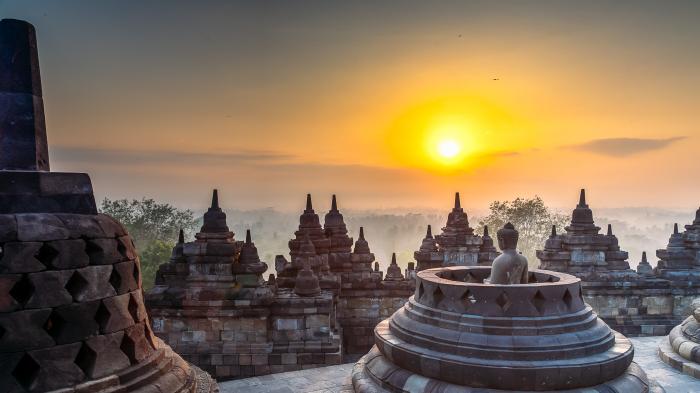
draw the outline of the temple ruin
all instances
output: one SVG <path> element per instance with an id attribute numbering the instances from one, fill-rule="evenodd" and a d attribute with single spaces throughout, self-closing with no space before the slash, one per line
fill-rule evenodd
<path id="1" fill-rule="evenodd" d="M 341 363 L 344 355 L 365 353 L 373 344 L 373 330 L 377 323 L 397 310 L 413 290 L 413 282 L 405 278 L 394 259 L 386 274 L 372 268 L 376 262 L 361 227 L 357 242 L 350 238 L 335 196 L 322 226 L 308 194 L 297 232 L 289 242 L 290 260 L 281 255 L 276 258 L 277 276 L 271 275 L 266 282 L 262 277 L 268 265 L 261 261 L 248 230 L 245 242 L 235 240 L 226 223 L 226 215 L 218 205 L 218 194 L 215 189 L 211 206 L 204 217 L 204 225 L 193 241 L 185 243 L 183 238 L 174 248 L 171 259 L 159 268 L 155 286 L 145 298 L 151 312 L 155 334 L 167 342 L 183 357 L 220 378 L 234 378 L 266 374 Z"/>
<path id="2" fill-rule="evenodd" d="M 683 234 L 678 233 L 677 227 L 666 249 L 657 251 L 660 260 L 656 268 L 652 270 L 644 254 L 637 271 L 630 269 L 627 252 L 620 249 L 617 238 L 609 224 L 605 235 L 594 222 L 592 210 L 587 206 L 585 191 L 581 190 L 579 203 L 573 211 L 571 223 L 565 229 L 565 233 L 557 234 L 555 227 L 543 250 L 537 250 L 537 257 L 541 260 L 538 268 L 571 274 L 581 279 L 585 301 L 592 306 L 601 318 L 615 330 L 628 335 L 665 335 L 690 313 L 689 306 L 693 299 L 700 295 L 700 264 L 696 264 L 694 249 L 699 246 L 698 239 L 699 228 L 696 223 L 687 226 Z"/>

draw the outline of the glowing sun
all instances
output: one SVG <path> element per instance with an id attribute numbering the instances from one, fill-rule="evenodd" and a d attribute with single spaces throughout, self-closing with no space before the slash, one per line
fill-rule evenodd
<path id="1" fill-rule="evenodd" d="M 461 150 L 461 146 L 457 141 L 450 139 L 446 139 L 440 141 L 437 146 L 437 151 L 440 156 L 446 158 L 453 158 L 459 154 Z"/>

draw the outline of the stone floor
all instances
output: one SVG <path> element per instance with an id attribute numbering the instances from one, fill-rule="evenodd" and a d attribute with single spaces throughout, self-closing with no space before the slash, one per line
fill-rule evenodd
<path id="1" fill-rule="evenodd" d="M 220 383 L 221 393 L 350 393 L 352 389 L 349 376 L 353 365 L 352 363 L 335 366 L 270 375 Z M 657 350 L 659 341 L 666 337 L 644 337 L 631 339 L 635 347 L 635 360 L 646 372 L 649 378 L 653 379 L 669 393 L 700 393 L 700 381 L 679 372 L 659 360 Z"/>

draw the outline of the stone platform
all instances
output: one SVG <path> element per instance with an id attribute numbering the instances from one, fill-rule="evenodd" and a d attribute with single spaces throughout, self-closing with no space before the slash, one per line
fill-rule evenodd
<path id="1" fill-rule="evenodd" d="M 353 364 L 349 363 L 336 366 L 290 372 L 220 383 L 222 393 L 345 393 L 352 392 L 350 377 Z M 684 374 L 665 364 L 658 357 L 656 352 L 660 342 L 667 339 L 665 336 L 644 337 L 630 338 L 635 348 L 634 360 L 646 373 L 648 378 L 664 389 L 668 393 L 695 393 L 700 392 L 700 381 Z"/>

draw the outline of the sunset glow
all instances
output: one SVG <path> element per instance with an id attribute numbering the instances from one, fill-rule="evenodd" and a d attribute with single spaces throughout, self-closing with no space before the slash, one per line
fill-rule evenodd
<path id="1" fill-rule="evenodd" d="M 494 200 L 537 194 L 555 206 L 568 206 L 570 191 L 584 187 L 602 193 L 608 206 L 696 206 L 700 185 L 668 174 L 700 171 L 697 103 L 699 54 L 697 47 L 699 3 L 663 10 L 667 18 L 658 18 L 662 3 L 647 3 L 630 9 L 614 2 L 605 6 L 552 2 L 545 5 L 491 2 L 476 5 L 466 2 L 416 3 L 409 7 L 340 1 L 306 9 L 288 3 L 234 2 L 184 3 L 167 11 L 146 1 L 124 9 L 118 1 L 90 2 L 79 7 L 44 1 L 35 2 L 0 0 L 2 15 L 38 22 L 47 101 L 46 113 L 51 120 L 52 166 L 63 171 L 90 169 L 95 189 L 108 195 L 131 197 L 152 196 L 188 207 L 203 208 L 199 190 L 233 181 L 235 191 L 225 194 L 239 208 L 296 208 L 294 195 L 337 193 L 350 205 L 361 208 L 434 206 L 456 190 L 489 190 L 472 194 L 469 203 L 484 208 Z M 133 27 L 127 32 L 110 21 L 121 20 Z M 596 22 L 582 24 L 581 17 Z M 85 24 L 75 29 L 75 19 Z"/>

